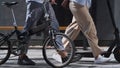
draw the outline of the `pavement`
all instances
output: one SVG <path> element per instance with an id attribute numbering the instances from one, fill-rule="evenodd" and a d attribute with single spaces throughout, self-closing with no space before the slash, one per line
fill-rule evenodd
<path id="1" fill-rule="evenodd" d="M 36 61 L 36 65 L 31 66 L 33 65 L 18 65 L 17 62 L 17 58 L 19 57 L 14 57 L 12 54 L 8 61 L 4 64 L 0 65 L 0 68 L 53 68 L 47 64 L 44 60 L 42 54 L 42 49 L 36 48 L 32 48 L 34 49 L 29 49 L 28 54 L 29 58 L 31 58 L 35 63 Z M 94 58 L 93 57 L 89 58 L 91 57 L 82 57 L 82 59 L 77 61 L 78 62 L 71 63 L 67 66 L 63 68 L 120 68 L 120 63 L 119 63 L 114 59 L 114 55 L 113 54 L 110 56 L 111 60 L 112 61 L 102 64 L 94 64 Z"/>

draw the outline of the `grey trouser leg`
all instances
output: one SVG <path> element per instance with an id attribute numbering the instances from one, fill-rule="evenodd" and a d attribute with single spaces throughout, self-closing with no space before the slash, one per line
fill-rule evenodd
<path id="1" fill-rule="evenodd" d="M 59 31 L 59 24 L 56 18 L 55 12 L 54 11 L 50 3 L 49 4 L 49 10 L 50 14 L 49 12 L 51 20 L 51 24 L 52 28 L 53 28 L 58 31 Z M 62 39 L 59 35 L 58 37 L 57 35 L 56 40 L 58 50 L 64 50 L 63 43 L 62 44 Z"/>
<path id="2" fill-rule="evenodd" d="M 24 27 L 24 31 L 28 31 L 33 27 L 35 27 L 33 25 L 37 23 L 37 22 L 42 16 L 44 12 L 43 9 L 43 5 L 40 3 L 35 2 L 33 1 L 29 1 L 27 4 L 27 10 L 26 17 L 26 21 L 24 22 L 26 22 Z"/>
<path id="3" fill-rule="evenodd" d="M 27 3 L 27 10 L 26 17 L 26 21 L 23 32 L 28 31 L 33 27 L 34 27 L 34 26 L 37 22 L 42 16 L 44 13 L 43 9 L 43 5 L 41 3 L 33 2 L 35 1 L 31 1 Z M 50 3 L 48 4 L 49 8 L 48 11 L 50 15 L 51 20 L 51 24 L 52 28 L 56 30 L 57 31 L 59 31 L 59 24 L 55 16 L 54 10 L 53 9 Z M 56 40 L 58 45 L 58 49 L 63 50 L 64 50 L 64 48 L 62 42 L 61 37 L 57 37 Z M 28 37 L 27 40 L 27 45 L 26 43 L 25 48 L 22 49 L 24 50 L 21 50 L 21 53 L 25 53 L 26 54 L 28 50 L 29 43 L 30 37 Z"/>
<path id="4" fill-rule="evenodd" d="M 37 22 L 42 16 L 44 12 L 42 8 L 43 8 L 43 5 L 39 3 L 33 1 L 29 1 L 28 3 L 27 1 L 27 8 L 26 19 L 24 27 L 23 32 L 29 31 L 30 29 L 34 27 L 34 26 Z M 21 52 L 22 54 L 25 53 L 26 54 L 28 50 L 30 37 L 28 35 L 26 39 L 27 41 L 26 40 L 27 44 L 24 45 L 26 46 L 22 48 Z"/>

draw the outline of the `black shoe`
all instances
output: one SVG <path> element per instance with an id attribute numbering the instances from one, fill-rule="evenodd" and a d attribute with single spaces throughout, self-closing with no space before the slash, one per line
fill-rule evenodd
<path id="1" fill-rule="evenodd" d="M 71 62 L 71 63 L 74 62 L 79 61 L 82 57 L 82 55 L 80 54 L 75 54 Z"/>
<path id="2" fill-rule="evenodd" d="M 63 59 L 62 57 L 62 63 L 65 63 L 68 59 L 68 57 L 64 57 Z"/>
<path id="3" fill-rule="evenodd" d="M 78 61 L 82 58 L 82 55 L 78 54 L 76 54 L 73 56 L 73 60 L 72 58 L 71 63 Z M 62 63 L 64 63 L 68 60 L 69 54 L 68 57 L 62 58 Z"/>
<path id="4" fill-rule="evenodd" d="M 35 65 L 35 62 L 34 62 L 26 56 L 24 58 L 20 58 L 19 56 L 18 61 L 18 63 L 16 64 L 23 65 Z"/>

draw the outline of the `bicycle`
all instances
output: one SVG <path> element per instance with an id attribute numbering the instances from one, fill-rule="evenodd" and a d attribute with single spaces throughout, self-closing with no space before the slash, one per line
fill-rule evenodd
<path id="1" fill-rule="evenodd" d="M 40 32 L 46 28 L 48 28 L 48 37 L 44 39 L 46 40 L 44 41 L 42 50 L 43 56 L 46 62 L 47 63 L 51 66 L 55 68 L 60 68 L 65 66 L 69 64 L 71 61 L 73 57 L 75 52 L 74 51 L 75 47 L 74 46 L 73 40 L 72 42 L 70 38 L 69 40 L 69 37 L 62 33 L 58 32 L 55 31 L 50 25 L 50 20 L 49 15 L 45 7 L 45 4 L 48 4 L 45 2 L 43 3 L 44 9 L 43 9 L 45 13 L 44 14 L 45 21 L 43 25 L 42 26 L 48 26 L 43 28 L 42 28 L 38 30 L 38 29 L 40 26 L 37 27 L 37 28 L 33 29 L 33 32 L 29 33 L 28 36 L 31 36 L 37 33 L 38 32 Z M 19 3 L 17 2 L 3 2 L 2 4 L 6 6 L 11 9 L 13 20 L 13 24 L 14 30 L 9 33 L 5 34 L 4 33 L 0 33 L 0 65 L 5 63 L 10 57 L 11 54 L 15 55 L 13 56 L 18 56 L 20 55 L 19 51 L 25 46 L 26 42 L 25 41 L 25 37 L 24 39 L 22 35 L 21 37 L 21 32 L 22 31 L 18 30 L 15 16 L 12 6 L 16 5 L 17 4 Z M 67 53 L 68 57 L 68 59 L 64 62 L 59 62 L 57 61 L 52 58 L 53 53 L 56 53 L 61 57 L 58 53 L 59 49 L 58 51 L 58 47 L 59 41 L 57 41 L 58 36 L 62 41 L 63 38 L 67 40 L 69 43 L 69 45 L 65 48 L 64 48 Z M 10 38 L 15 35 L 16 38 L 15 41 L 10 41 Z M 63 45 L 63 42 L 62 43 Z"/>

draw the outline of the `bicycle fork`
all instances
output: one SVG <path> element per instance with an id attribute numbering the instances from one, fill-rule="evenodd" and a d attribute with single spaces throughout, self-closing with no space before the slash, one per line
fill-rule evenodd
<path id="1" fill-rule="evenodd" d="M 62 38 L 61 37 L 56 35 L 54 30 L 49 30 L 49 35 L 52 42 L 54 46 L 57 51 L 61 51 L 64 50 L 64 46 L 61 45 L 63 45 L 62 42 Z"/>

